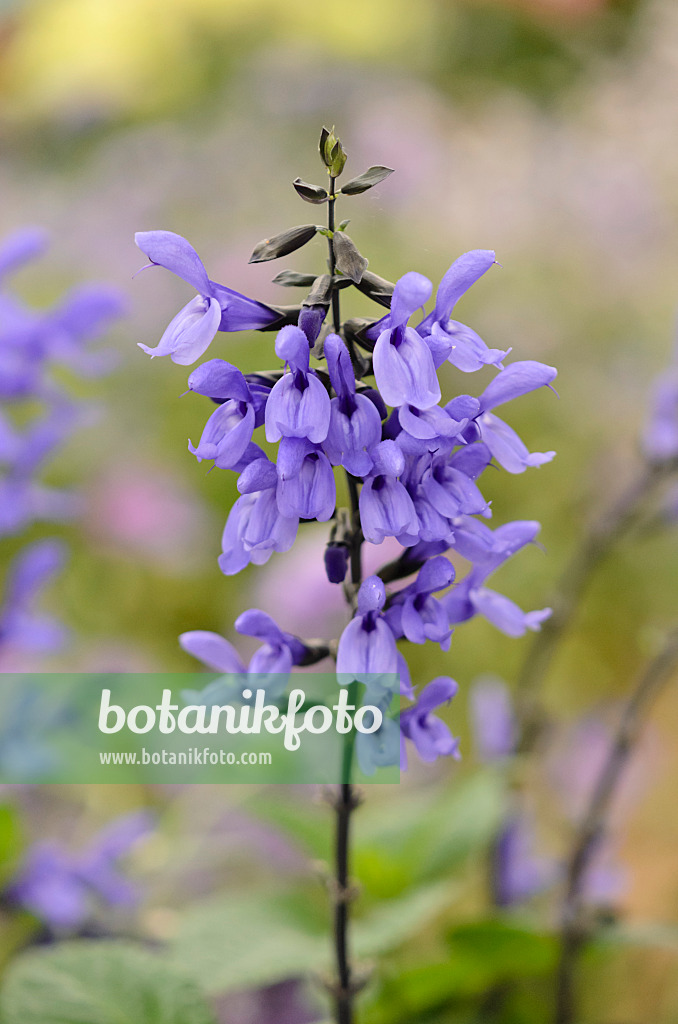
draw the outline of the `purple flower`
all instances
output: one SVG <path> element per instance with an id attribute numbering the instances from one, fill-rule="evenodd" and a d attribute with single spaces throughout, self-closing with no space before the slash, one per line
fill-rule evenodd
<path id="1" fill-rule="evenodd" d="M 359 477 L 367 475 L 374 464 L 369 453 L 381 440 L 381 416 L 375 404 L 364 394 L 357 394 L 354 374 L 349 353 L 343 341 L 335 334 L 331 334 L 325 339 L 324 350 L 331 382 L 336 395 L 331 401 L 330 421 L 327 436 L 323 443 L 323 447 L 332 464 L 344 466 L 351 474 Z"/>
<path id="2" fill-rule="evenodd" d="M 272 699 L 276 699 L 282 695 L 287 685 L 289 673 L 293 665 L 300 663 L 307 649 L 298 638 L 281 630 L 269 615 L 257 609 L 252 609 L 241 614 L 235 622 L 235 629 L 242 634 L 252 636 L 262 641 L 262 646 L 254 653 L 247 668 L 233 645 L 219 634 L 207 631 L 190 631 L 180 635 L 179 640 L 181 648 L 204 663 L 207 667 L 234 677 L 225 689 L 223 680 L 217 680 L 199 694 L 192 691 L 186 691 L 182 696 L 191 702 L 211 704 L 221 700 L 240 696 L 243 687 L 248 686 L 254 689 L 265 689 Z"/>
<path id="3" fill-rule="evenodd" d="M 41 227 L 20 228 L 4 239 L 0 245 L 0 285 L 4 278 L 16 272 L 23 265 L 42 255 L 46 249 L 48 240 L 47 234 Z"/>
<path id="4" fill-rule="evenodd" d="M 416 581 L 395 595 L 385 617 L 396 637 L 403 636 L 411 642 L 422 644 L 429 640 L 439 643 L 443 652 L 449 649 L 452 632 L 444 605 L 432 596 L 434 592 L 444 589 L 453 581 L 455 573 L 454 568 L 447 558 L 440 556 L 428 559 L 419 571 Z"/>
<path id="5" fill-rule="evenodd" d="M 420 758 L 426 762 L 433 762 L 440 756 L 452 756 L 457 760 L 460 756 L 458 746 L 458 740 L 453 737 L 447 725 L 432 713 L 435 709 L 448 702 L 454 697 L 458 689 L 457 683 L 449 677 L 441 676 L 426 685 L 419 695 L 416 704 L 401 712 L 400 725 L 402 736 L 413 743 Z M 404 743 L 402 747 L 401 770 L 407 769 L 407 756 Z"/>
<path id="6" fill-rule="evenodd" d="M 25 548 L 14 560 L 10 567 L 5 586 L 5 596 L 0 612 L 0 645 L 23 650 L 51 651 L 59 648 L 64 642 L 65 630 L 55 619 L 35 613 L 34 605 L 44 588 L 63 566 L 65 553 L 63 546 L 54 540 L 37 541 Z"/>
<path id="7" fill-rule="evenodd" d="M 91 918 L 97 902 L 109 906 L 133 906 L 138 898 L 137 890 L 120 871 L 117 863 L 152 829 L 152 821 L 146 813 L 141 812 L 124 816 L 105 827 L 81 853 L 71 853 L 56 843 L 38 843 L 31 848 L 23 865 L 4 893 L 6 899 L 32 913 L 55 931 L 73 932 L 85 925 Z"/>
<path id="8" fill-rule="evenodd" d="M 405 326 L 414 311 L 426 302 L 431 293 L 431 283 L 424 276 L 410 271 L 395 284 L 391 305 L 391 312 L 383 321 L 383 328 L 376 342 L 373 357 L 374 372 L 378 388 L 386 404 L 396 407 L 407 404 L 421 410 L 429 409 L 440 401 L 441 394 L 432 353 L 425 340 L 412 328 Z"/>
<path id="9" fill-rule="evenodd" d="M 650 412 L 643 436 L 643 445 L 646 456 L 652 461 L 657 462 L 678 458 L 678 364 L 675 362 L 658 377 L 653 387 Z"/>
<path id="10" fill-rule="evenodd" d="M 533 361 L 523 361 L 511 364 L 500 372 L 485 390 L 479 399 L 480 407 L 477 423 L 483 440 L 499 464 L 510 473 L 522 473 L 529 467 L 541 465 L 552 460 L 556 452 L 530 453 L 514 430 L 489 411 L 497 406 L 545 385 L 549 386 L 557 374 L 555 368 Z"/>
<path id="11" fill-rule="evenodd" d="M 274 551 L 287 551 L 292 547 L 297 533 L 299 516 L 282 516 L 276 497 L 278 478 L 276 467 L 264 456 L 255 459 L 243 470 L 238 481 L 238 488 L 243 496 L 235 502 L 229 514 L 222 536 L 222 553 L 218 561 L 224 575 L 234 575 L 250 563 L 260 565 L 265 563 Z"/>
<path id="12" fill-rule="evenodd" d="M 378 444 L 372 451 L 373 471 L 364 481 L 359 500 L 361 523 L 365 538 L 373 544 L 379 544 L 388 536 L 395 536 L 404 544 L 416 542 L 419 536 L 419 521 L 411 498 L 404 484 L 398 479 L 405 469 L 405 459 L 401 451 L 394 441 L 386 440 Z"/>
<path id="13" fill-rule="evenodd" d="M 210 280 L 204 266 L 193 247 L 181 236 L 173 232 L 159 230 L 136 233 L 135 238 L 136 244 L 148 257 L 152 264 L 166 268 L 194 287 L 199 294 L 186 305 L 170 323 L 155 349 L 139 343 L 139 347 L 153 357 L 170 355 L 173 362 L 183 365 L 190 365 L 204 353 L 218 331 L 233 331 L 264 328 L 280 317 L 274 310 Z"/>
<path id="14" fill-rule="evenodd" d="M 398 670 L 398 658 L 394 635 L 381 614 L 386 598 L 384 584 L 378 576 L 371 576 L 362 583 L 358 595 L 358 609 L 356 615 L 344 630 L 339 641 L 336 666 L 339 685 L 348 685 L 355 679 L 369 686 L 380 685 L 379 677 L 396 674 Z"/>
<path id="15" fill-rule="evenodd" d="M 487 677 L 479 680 L 471 688 L 470 705 L 473 733 L 479 758 L 486 763 L 503 760 L 513 754 L 516 736 L 516 725 L 510 695 L 507 687 L 501 680 Z"/>
<path id="16" fill-rule="evenodd" d="M 436 366 L 446 359 L 462 372 L 473 372 L 487 365 L 501 366 L 501 360 L 509 353 L 496 349 L 489 349 L 479 336 L 470 328 L 463 324 L 450 319 L 452 311 L 458 300 L 496 261 L 494 252 L 487 250 L 474 250 L 459 257 L 446 272 L 438 289 L 435 308 L 422 322 L 417 329 L 422 336 L 428 338 L 429 344 L 437 355 Z"/>
<path id="17" fill-rule="evenodd" d="M 325 440 L 329 428 L 330 416 L 330 398 L 325 388 L 313 371 L 309 369 L 309 351 L 308 342 L 303 331 L 291 324 L 279 331 L 276 341 L 276 352 L 290 369 L 273 387 L 267 402 L 265 415 L 266 437 L 269 442 L 279 441 L 281 437 L 306 438 L 315 444 Z"/>
<path id="18" fill-rule="evenodd" d="M 333 471 L 328 459 L 321 449 L 306 439 L 295 437 L 283 437 L 280 443 L 277 461 L 278 480 L 276 498 L 281 515 L 292 518 L 329 520 L 334 512 L 336 495 Z"/>
<path id="19" fill-rule="evenodd" d="M 524 902 L 556 882 L 559 874 L 559 867 L 555 859 L 539 855 L 535 850 L 536 844 L 533 821 L 529 815 L 516 813 L 508 818 L 499 834 L 494 851 L 493 879 L 494 901 L 497 906 L 508 907 Z"/>
<path id="20" fill-rule="evenodd" d="M 477 523 L 471 528 L 471 520 L 463 518 L 455 535 L 454 547 L 465 557 L 475 554 L 475 563 L 467 576 L 442 599 L 452 623 L 464 622 L 478 612 L 504 633 L 513 637 L 520 637 L 528 630 L 539 630 L 541 623 L 552 614 L 550 608 L 525 613 L 511 600 L 485 587 L 484 582 L 500 565 L 526 544 L 533 541 L 539 529 L 539 523 L 528 521 L 518 521 L 504 525 L 493 532 Z"/>

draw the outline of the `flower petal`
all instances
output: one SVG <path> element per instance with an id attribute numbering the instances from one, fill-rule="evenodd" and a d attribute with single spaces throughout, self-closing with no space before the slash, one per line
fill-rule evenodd
<path id="1" fill-rule="evenodd" d="M 221 312 L 218 302 L 212 298 L 206 299 L 199 295 L 189 302 L 171 321 L 156 348 L 151 348 L 139 342 L 137 346 L 152 357 L 170 355 L 173 362 L 182 365 L 189 365 L 194 362 L 206 351 L 218 330 L 221 316 Z"/>
<path id="2" fill-rule="evenodd" d="M 187 240 L 174 232 L 162 230 L 135 233 L 135 243 L 152 263 L 169 270 L 190 284 L 202 295 L 211 295 L 209 279 L 204 266 L 197 253 Z"/>

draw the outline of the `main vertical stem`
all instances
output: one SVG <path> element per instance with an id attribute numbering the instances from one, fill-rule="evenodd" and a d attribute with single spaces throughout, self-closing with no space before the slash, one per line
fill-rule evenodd
<path id="1" fill-rule="evenodd" d="M 335 848 L 334 941 L 337 976 L 335 987 L 335 1012 L 337 1024 L 352 1024 L 354 990 L 348 942 L 350 887 L 350 859 L 351 817 L 356 805 L 355 792 L 350 780 L 353 751 L 353 738 L 349 734 L 346 738 L 342 768 L 342 778 L 334 805 L 336 813 Z M 362 534 L 360 528 L 357 484 L 353 477 L 346 473 L 351 503 L 353 530 L 350 557 L 350 573 L 353 593 L 357 593 L 362 578 L 361 557 Z M 341 326 L 340 301 L 338 289 L 333 286 L 331 293 L 332 321 L 334 333 L 339 333 Z M 335 229 L 335 198 L 328 200 L 327 228 L 332 234 Z M 332 237 L 328 238 L 329 254 L 329 272 L 334 278 L 336 266 Z M 335 196 L 335 177 L 329 176 L 329 190 L 331 197 Z"/>

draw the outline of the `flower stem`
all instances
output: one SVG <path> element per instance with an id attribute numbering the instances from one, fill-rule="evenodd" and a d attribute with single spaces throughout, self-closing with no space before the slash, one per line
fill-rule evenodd
<path id="1" fill-rule="evenodd" d="M 618 499 L 591 524 L 581 544 L 562 574 L 551 603 L 553 614 L 543 625 L 532 641 L 517 682 L 520 752 L 526 752 L 532 749 L 541 732 L 543 714 L 538 691 L 549 669 L 561 639 L 569 625 L 598 567 L 612 549 L 638 522 L 650 501 L 667 477 L 677 469 L 675 462 L 648 464 Z"/>
<path id="2" fill-rule="evenodd" d="M 330 198 L 327 205 L 328 209 L 327 224 L 328 229 L 332 234 L 335 229 L 335 178 L 330 175 L 329 182 L 329 188 Z M 334 332 L 338 334 L 341 326 L 339 291 L 333 283 L 331 293 L 332 317 Z M 329 254 L 329 271 L 333 278 L 335 277 L 336 265 L 332 235 L 328 238 Z"/>
<path id="3" fill-rule="evenodd" d="M 336 1024 L 353 1024 L 354 1017 L 353 1008 L 355 991 L 349 946 L 349 904 L 353 894 L 350 884 L 350 846 L 352 813 L 358 804 L 355 789 L 351 782 L 351 771 L 354 749 L 354 737 L 352 733 L 345 737 L 343 752 L 341 782 L 334 803 L 336 816 L 335 835 L 334 926 L 334 946 L 336 969 L 336 978 L 333 986 Z M 352 535 L 350 554 L 350 573 L 351 587 L 346 592 L 352 611 L 362 579 L 361 549 L 363 538 L 360 522 L 358 483 L 347 471 L 346 476 L 351 506 Z M 327 220 L 329 256 L 329 271 L 333 279 L 337 270 L 332 236 L 335 230 L 335 178 L 330 176 Z M 341 332 L 340 291 L 333 284 L 331 292 L 332 323 L 334 333 Z M 353 682 L 350 687 L 349 704 L 357 705 L 358 684 Z"/>
<path id="4" fill-rule="evenodd" d="M 574 980 L 579 954 L 589 935 L 582 896 L 586 872 L 604 834 L 609 807 L 624 769 L 632 753 L 647 711 L 669 677 L 678 657 L 678 630 L 674 630 L 667 638 L 662 649 L 648 665 L 626 705 L 608 755 L 598 778 L 586 813 L 576 834 L 568 865 L 565 896 L 563 900 L 559 964 L 557 973 L 554 1024 L 572 1024 L 575 1018 Z"/>

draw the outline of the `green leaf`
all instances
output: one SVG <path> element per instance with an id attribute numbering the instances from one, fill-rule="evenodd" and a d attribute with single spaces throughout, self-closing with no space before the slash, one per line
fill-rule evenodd
<path id="1" fill-rule="evenodd" d="M 214 1024 L 214 1017 L 204 997 L 179 969 L 143 947 L 128 943 L 108 941 L 73 941 L 46 949 L 31 951 L 18 958 L 8 970 L 0 997 L 0 1019 L 3 1024 Z"/>
<path id="2" fill-rule="evenodd" d="M 370 167 L 367 171 L 351 179 L 341 187 L 341 193 L 347 195 L 353 195 L 360 194 L 364 192 L 378 184 L 393 173 L 394 169 L 378 165 Z"/>
<path id="3" fill-rule="evenodd" d="M 315 236 L 317 229 L 316 225 L 301 225 L 287 230 L 271 238 L 267 238 L 258 243 L 249 259 L 249 263 L 260 263 L 285 256 L 297 250 L 306 244 Z"/>
<path id="4" fill-rule="evenodd" d="M 336 262 L 337 269 L 355 283 L 359 283 L 368 264 L 367 260 L 360 254 L 355 245 L 348 235 L 343 232 L 335 232 L 332 241 Z"/>
<path id="5" fill-rule="evenodd" d="M 286 269 L 280 272 L 272 279 L 272 283 L 280 285 L 284 287 L 310 287 L 314 282 L 317 275 L 313 274 L 305 274 Z"/>
<path id="6" fill-rule="evenodd" d="M 16 809 L 8 805 L 0 805 L 0 883 L 6 881 L 14 872 L 23 847 L 23 837 Z"/>
<path id="7" fill-rule="evenodd" d="M 326 190 L 319 186 L 305 182 L 301 178 L 296 178 L 293 182 L 293 186 L 300 197 L 307 202 L 316 205 L 326 202 L 328 198 L 328 194 Z"/>
<path id="8" fill-rule="evenodd" d="M 190 908 L 185 914 L 171 951 L 173 960 L 187 970 L 202 989 L 214 993 L 269 984 L 325 967 L 329 959 L 329 928 L 324 936 L 304 918 L 302 900 L 294 902 L 281 893 L 255 891 L 236 892 Z M 314 880 L 308 884 L 311 893 L 318 882 Z"/>
<path id="9" fill-rule="evenodd" d="M 271 984 L 286 978 L 328 970 L 331 965 L 331 909 L 328 900 L 319 913 L 314 902 L 314 884 L 309 884 L 304 889 L 290 893 L 251 891 L 234 893 L 191 908 L 184 915 L 178 934 L 171 947 L 171 956 L 195 981 L 201 989 L 215 994 L 231 990 Z M 448 883 L 440 883 L 387 902 L 359 917 L 360 903 L 356 904 L 351 929 L 351 943 L 356 957 L 373 957 L 395 949 L 427 924 L 456 894 Z"/>

